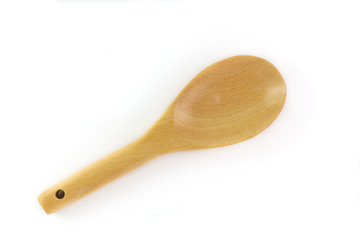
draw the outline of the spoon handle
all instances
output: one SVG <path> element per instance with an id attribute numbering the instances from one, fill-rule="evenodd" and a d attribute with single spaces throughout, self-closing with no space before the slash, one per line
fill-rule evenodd
<path id="1" fill-rule="evenodd" d="M 38 199 L 42 207 L 47 214 L 53 213 L 89 194 L 116 179 L 122 176 L 161 154 L 155 146 L 153 141 L 149 141 L 143 138 L 140 138 L 134 142 L 111 154 L 101 159 L 76 173 L 48 189 L 38 196 Z"/>

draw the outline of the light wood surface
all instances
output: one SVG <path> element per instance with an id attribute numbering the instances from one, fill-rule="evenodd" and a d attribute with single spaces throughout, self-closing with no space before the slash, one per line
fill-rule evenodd
<path id="1" fill-rule="evenodd" d="M 160 155 L 172 152 L 225 146 L 243 141 L 257 135 L 272 123 L 281 111 L 285 101 L 286 90 L 284 80 L 278 71 L 272 64 L 261 58 L 250 56 L 235 56 L 218 62 L 208 67 L 198 74 L 182 91 L 148 132 L 134 142 L 85 168 L 50 188 L 41 194 L 38 199 L 45 212 L 49 214 L 55 212 L 105 185 Z"/>

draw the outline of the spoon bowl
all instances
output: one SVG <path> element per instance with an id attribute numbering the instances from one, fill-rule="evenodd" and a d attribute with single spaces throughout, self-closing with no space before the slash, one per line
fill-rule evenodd
<path id="1" fill-rule="evenodd" d="M 174 126 L 177 131 L 183 138 L 199 147 L 217 147 L 232 144 L 243 141 L 254 136 L 259 133 L 271 124 L 280 112 L 284 104 L 285 98 L 285 84 L 283 78 L 274 66 L 270 63 L 261 58 L 250 56 L 236 56 L 216 63 L 208 67 L 198 74 L 185 88 L 177 98 L 174 114 Z"/>
<path id="2" fill-rule="evenodd" d="M 284 81 L 277 69 L 270 63 L 263 59 L 251 56 L 235 56 L 218 62 L 208 67 L 201 72 L 187 85 L 170 105 L 157 122 L 141 137 L 132 143 L 99 160 L 48 189 L 39 195 L 38 199 L 45 212 L 50 214 L 74 202 L 158 156 L 167 153 L 179 151 L 218 147 L 240 142 L 255 136 L 271 124 L 282 110 L 285 100 L 286 90 Z"/>

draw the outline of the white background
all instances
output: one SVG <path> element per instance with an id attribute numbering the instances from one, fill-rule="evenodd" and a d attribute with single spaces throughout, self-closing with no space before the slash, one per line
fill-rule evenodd
<path id="1" fill-rule="evenodd" d="M 277 240 L 360 239 L 360 178 L 359 174 L 360 150 L 360 26 L 359 1 L 309 1 L 171 0 L 91 0 L 9 1 L 1 0 L 0 5 L 0 197 L 0 239 L 157 239 L 224 239 Z M 37 202 L 37 195 L 47 188 L 90 163 L 133 141 L 151 126 L 184 86 L 206 66 L 224 58 L 242 54 L 249 54 L 265 58 L 274 64 L 282 74 L 287 85 L 287 100 L 283 111 L 275 122 L 261 134 L 250 140 L 224 148 L 171 154 L 160 157 L 91 195 L 52 215 L 46 215 Z"/>

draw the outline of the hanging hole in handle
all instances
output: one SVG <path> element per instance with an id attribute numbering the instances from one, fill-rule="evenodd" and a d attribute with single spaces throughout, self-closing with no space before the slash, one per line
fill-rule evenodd
<path id="1" fill-rule="evenodd" d="M 59 199 L 63 199 L 65 195 L 65 192 L 63 190 L 59 189 L 55 194 L 56 198 Z"/>

